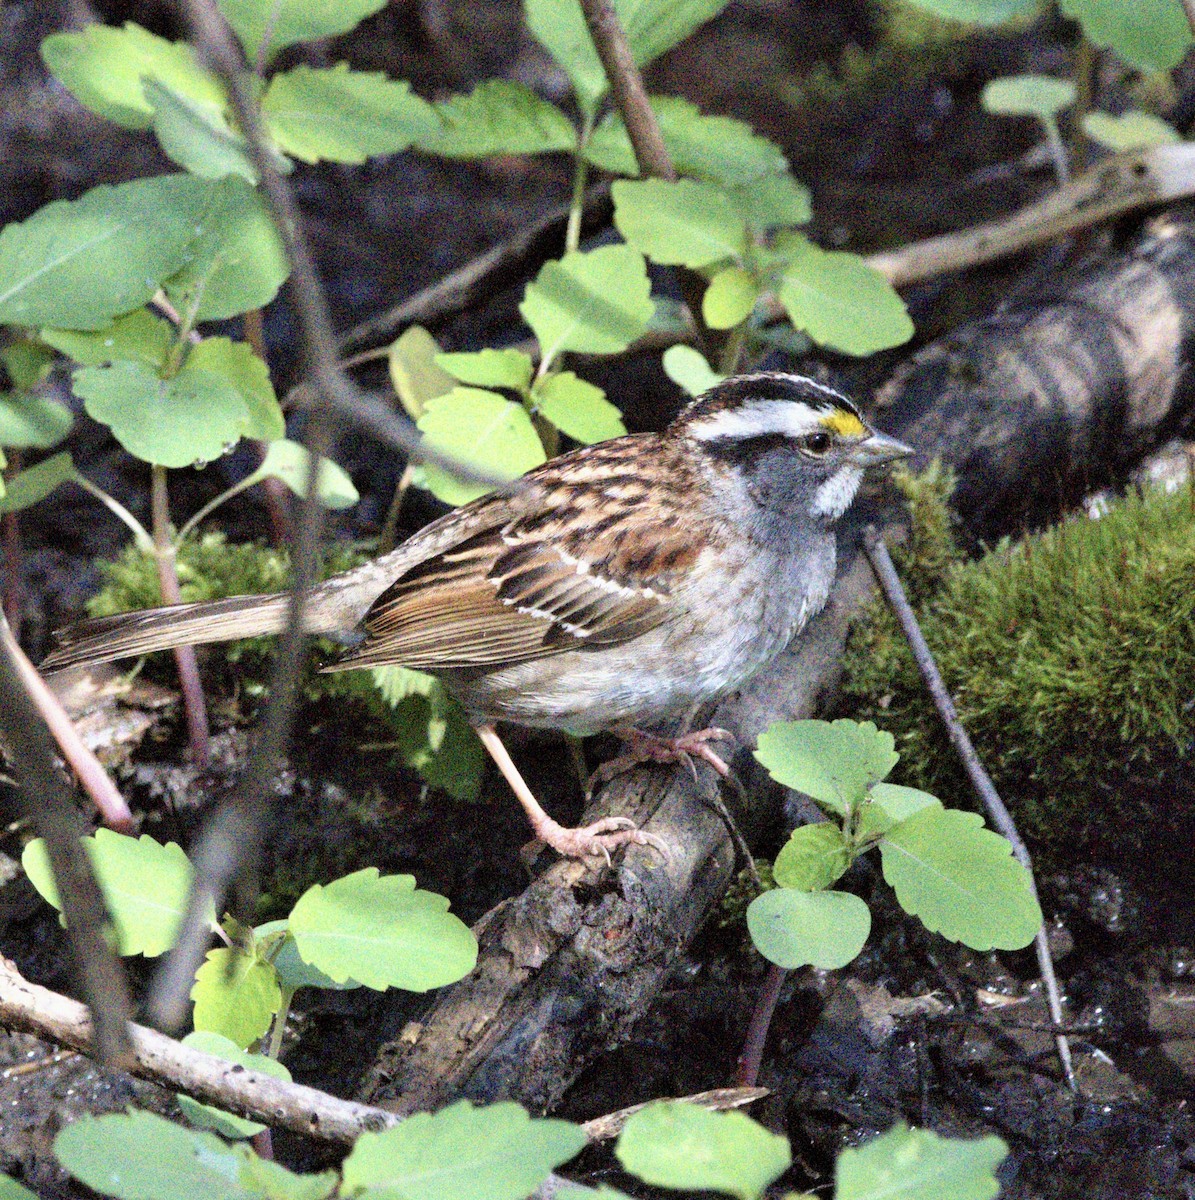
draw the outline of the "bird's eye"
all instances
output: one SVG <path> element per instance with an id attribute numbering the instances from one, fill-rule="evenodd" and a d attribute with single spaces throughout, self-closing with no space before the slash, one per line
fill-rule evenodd
<path id="1" fill-rule="evenodd" d="M 833 442 L 832 435 L 825 431 L 814 431 L 801 439 L 801 448 L 808 453 L 815 455 L 823 455 L 830 449 Z"/>

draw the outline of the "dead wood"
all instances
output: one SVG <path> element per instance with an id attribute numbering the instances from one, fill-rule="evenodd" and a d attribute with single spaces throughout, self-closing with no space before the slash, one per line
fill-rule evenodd
<path id="1" fill-rule="evenodd" d="M 1052 288 L 1052 294 L 968 326 L 916 353 L 881 390 L 880 424 L 915 445 L 925 460 L 941 455 L 959 472 L 958 506 L 964 517 L 985 536 L 1009 530 L 1024 518 L 1043 521 L 1083 490 L 1116 481 L 1135 461 L 1193 420 L 1195 394 L 1186 368 L 1195 320 L 1195 224 L 1186 210 L 1157 217 L 1120 257 Z M 635 846 L 613 871 L 587 871 L 575 862 L 553 865 L 523 893 L 493 910 L 479 925 L 481 956 L 471 976 L 442 994 L 422 1024 L 382 1050 L 362 1086 L 361 1098 L 401 1112 L 433 1108 L 460 1094 L 484 1101 L 513 1097 L 537 1111 L 552 1107 L 587 1061 L 624 1037 L 666 982 L 671 967 L 723 895 L 735 868 L 730 838 L 709 804 L 712 774 L 654 769 L 628 775 L 607 788 L 583 820 L 614 812 L 630 814 L 673 849 L 669 864 Z M 722 701 L 711 718 L 749 747 L 771 721 L 813 715 L 835 688 L 840 653 L 850 620 L 875 587 L 853 527 L 843 532 L 840 574 L 829 605 L 800 640 L 739 694 Z M 751 778 L 752 759 L 742 752 L 735 763 L 747 777 L 751 812 L 735 811 L 748 830 L 767 816 L 771 792 Z"/>

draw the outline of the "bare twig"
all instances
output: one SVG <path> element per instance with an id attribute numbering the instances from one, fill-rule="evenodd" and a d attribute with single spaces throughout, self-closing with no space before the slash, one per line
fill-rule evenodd
<path id="1" fill-rule="evenodd" d="M 20 676 L 22 684 L 56 742 L 66 762 L 76 774 L 83 789 L 90 796 L 106 825 L 123 833 L 132 830 L 132 815 L 127 803 L 96 756 L 81 739 L 59 699 L 47 685 L 18 644 L 6 621 L 0 616 L 0 641 L 4 642 Z"/>
<path id="2" fill-rule="evenodd" d="M 868 529 L 864 539 L 865 551 L 887 600 L 902 628 L 924 682 L 946 727 L 951 742 L 973 786 L 992 822 L 1011 844 L 1015 856 L 1028 872 L 1033 895 L 1037 895 L 1030 855 L 1008 811 L 981 762 L 963 725 L 905 594 L 886 546 L 873 529 Z M 1053 1024 L 1059 1027 L 1064 1025 L 1060 993 L 1044 925 L 1035 936 L 1035 949 Z M 1065 1034 L 1056 1034 L 1057 1051 L 1069 1086 L 1074 1090 L 1076 1085 L 1069 1044 Z"/>
<path id="3" fill-rule="evenodd" d="M 717 1089 L 677 1098 L 678 1100 L 714 1111 L 728 1111 L 744 1107 L 770 1094 L 769 1088 L 750 1086 Z M 608 1140 L 618 1136 L 630 1118 L 655 1100 L 638 1104 L 583 1122 L 580 1126 L 592 1142 Z"/>
<path id="4" fill-rule="evenodd" d="M 130 1047 L 127 1026 L 132 1011 L 124 971 L 104 935 L 110 923 L 101 893 L 81 843 L 82 824 L 56 766 L 52 740 L 22 684 L 21 674 L 7 639 L 0 639 L 0 740 L 7 749 L 20 784 L 16 795 L 34 827 L 44 839 L 67 924 L 67 934 L 96 1025 L 97 1056 L 109 1067 L 121 1067 L 129 1061 Z"/>

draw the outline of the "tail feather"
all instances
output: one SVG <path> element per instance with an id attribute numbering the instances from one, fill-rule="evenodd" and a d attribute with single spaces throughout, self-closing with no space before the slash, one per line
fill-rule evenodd
<path id="1" fill-rule="evenodd" d="M 285 628 L 289 604 L 287 592 L 267 595 L 254 595 L 170 606 L 85 620 L 54 633 L 59 646 L 41 663 L 41 670 L 48 671 L 115 660 L 179 646 L 229 641 L 249 637 L 279 633 Z"/>

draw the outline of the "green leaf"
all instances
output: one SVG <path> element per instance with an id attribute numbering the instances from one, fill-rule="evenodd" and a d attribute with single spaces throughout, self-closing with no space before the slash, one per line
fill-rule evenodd
<path id="1" fill-rule="evenodd" d="M 990 113 L 1001 115 L 1033 116 L 1045 121 L 1075 103 L 1076 91 L 1073 83 L 1044 75 L 1027 74 L 996 79 L 985 85 L 981 96 L 983 107 Z"/>
<path id="2" fill-rule="evenodd" d="M 843 252 L 827 252 L 798 235 L 793 235 L 783 244 L 788 259 L 777 295 L 795 327 L 808 333 L 816 342 L 853 355 L 862 356 L 906 342 L 915 332 L 902 299 L 882 275 L 858 256 Z"/>
<path id="3" fill-rule="evenodd" d="M 124 361 L 105 367 L 82 368 L 74 374 L 73 389 L 83 399 L 89 416 L 110 427 L 114 436 L 132 455 L 154 464 L 176 468 L 210 462 L 233 448 L 250 420 L 245 402 L 231 383 L 211 373 L 186 366 L 172 380 L 163 380 L 141 364 Z"/>
<path id="4" fill-rule="evenodd" d="M 759 286 L 751 273 L 739 266 L 729 266 L 716 273 L 711 280 L 703 296 L 702 308 L 705 321 L 710 328 L 729 329 L 741 323 L 751 314 L 760 294 Z"/>
<path id="5" fill-rule="evenodd" d="M 264 1055 L 248 1053 L 228 1038 L 213 1032 L 196 1030 L 186 1035 L 182 1040 L 183 1045 L 239 1065 L 258 1073 L 290 1082 L 293 1077 L 285 1065 Z M 180 1110 L 192 1126 L 217 1133 L 224 1137 L 235 1139 L 251 1137 L 265 1129 L 266 1125 L 224 1111 L 213 1106 L 203 1104 L 180 1092 L 175 1096 Z"/>
<path id="6" fill-rule="evenodd" d="M 434 106 L 440 122 L 417 140 L 420 150 L 451 158 L 475 158 L 495 155 L 570 152 L 576 148 L 578 135 L 574 125 L 561 110 L 523 85 L 514 81 L 491 79 L 481 83 L 468 95 L 454 96 Z"/>
<path id="7" fill-rule="evenodd" d="M 929 807 L 942 808 L 941 802 L 930 794 L 913 788 L 885 783 L 877 783 L 872 788 L 860 812 L 859 835 L 865 839 L 875 838 L 917 813 Z"/>
<path id="8" fill-rule="evenodd" d="M 646 330 L 653 311 L 645 260 L 638 251 L 628 246 L 617 245 L 567 253 L 562 259 L 545 263 L 532 283 L 527 286 L 519 311 L 540 342 L 541 360 L 552 361 L 562 351 L 610 355 L 622 352 Z"/>
<path id="9" fill-rule="evenodd" d="M 327 160 L 358 165 L 373 155 L 398 153 L 420 139 L 433 135 L 439 124 L 431 105 L 410 91 L 409 82 L 389 80 L 383 73 L 352 71 L 345 62 L 326 70 L 302 65 L 273 77 L 262 101 L 262 113 L 266 127 L 281 149 L 308 163 Z"/>
<path id="10" fill-rule="evenodd" d="M 715 1112 L 684 1101 L 665 1101 L 649 1104 L 629 1118 L 617 1142 L 615 1154 L 624 1169 L 648 1183 L 672 1189 L 722 1192 L 747 1200 L 754 1200 L 790 1166 L 791 1158 L 788 1142 L 740 1112 Z"/>
<path id="11" fill-rule="evenodd" d="M 38 503 L 63 483 L 73 478 L 75 473 L 70 453 L 63 452 L 53 456 L 7 480 L 7 490 L 0 493 L 0 513 L 19 511 Z"/>
<path id="12" fill-rule="evenodd" d="M 570 77 L 582 111 L 592 113 L 607 89 L 606 77 L 589 34 L 578 0 L 525 0 L 524 9 L 527 22 L 533 34 Z M 641 67 L 665 52 L 723 9 L 729 0 L 615 0 L 614 7 L 625 32 L 634 61 Z"/>
<path id="13" fill-rule="evenodd" d="M 835 1200 L 994 1200 L 1001 1188 L 994 1171 L 1008 1153 L 1008 1146 L 995 1135 L 973 1140 L 943 1138 L 929 1130 L 911 1129 L 900 1121 L 892 1129 L 860 1146 L 843 1150 L 835 1164 Z"/>
<path id="14" fill-rule="evenodd" d="M 456 916 L 448 912 L 449 902 L 443 896 L 416 889 L 412 875 L 379 876 L 377 868 L 366 868 L 325 886 L 316 884 L 301 897 L 290 914 L 289 925 L 302 958 L 337 981 L 351 978 L 379 991 L 392 986 L 420 992 L 450 984 L 470 972 L 476 960 L 477 948 L 473 934 Z"/>
<path id="15" fill-rule="evenodd" d="M 773 878 L 778 886 L 803 891 L 820 891 L 830 887 L 846 870 L 852 861 L 849 848 L 840 828 L 829 821 L 797 827 L 776 858 L 773 869 Z"/>
<path id="16" fill-rule="evenodd" d="M 45 449 L 53 447 L 67 435 L 73 422 L 71 411 L 59 402 L 50 398 L 22 392 L 0 393 L 0 445 L 18 449 L 33 448 Z"/>
<path id="17" fill-rule="evenodd" d="M 1082 128 L 1086 135 L 1097 143 L 1114 152 L 1122 152 L 1150 146 L 1181 143 L 1182 139 L 1177 130 L 1160 118 L 1141 111 L 1130 111 L 1117 116 L 1102 112 L 1089 112 L 1082 117 Z"/>
<path id="18" fill-rule="evenodd" d="M 1097 47 L 1110 47 L 1129 65 L 1143 71 L 1168 71 L 1180 63 L 1192 41 L 1192 33 L 1180 0 L 1061 0 L 1059 7 L 1063 14 L 1079 21 L 1085 35 Z"/>
<path id="19" fill-rule="evenodd" d="M 192 866 L 181 848 L 174 842 L 163 845 L 144 834 L 138 839 L 102 829 L 82 840 L 116 929 L 118 952 L 122 955 L 141 954 L 151 958 L 161 954 L 173 945 L 190 896 Z M 42 838 L 26 845 L 21 864 L 37 891 L 54 907 L 62 910 Z M 214 910 L 204 919 L 215 927 Z"/>
<path id="20" fill-rule="evenodd" d="M 747 247 L 745 223 L 728 197 L 717 187 L 688 180 L 671 181 L 652 179 L 641 181 L 620 180 L 613 184 L 614 224 L 626 241 L 658 263 L 699 268 L 742 255 Z"/>
<path id="21" fill-rule="evenodd" d="M 289 274 L 289 262 L 270 213 L 258 193 L 240 177 L 229 177 L 209 186 L 208 205 L 193 225 L 194 243 L 189 249 L 185 267 L 165 280 L 164 287 L 171 301 L 180 312 L 190 311 L 198 295 L 196 318 L 201 321 L 229 318 L 270 303 Z"/>
<path id="22" fill-rule="evenodd" d="M 37 1195 L 6 1175 L 0 1175 L 0 1200 L 38 1200 Z"/>
<path id="23" fill-rule="evenodd" d="M 692 102 L 676 97 L 651 97 L 650 103 L 659 124 L 661 135 L 677 173 L 718 184 L 728 188 L 759 183 L 768 178 L 783 179 L 788 170 L 788 163 L 779 147 L 756 133 L 746 123 L 723 116 L 705 116 Z M 621 116 L 613 111 L 599 122 L 583 152 L 588 162 L 612 173 L 634 177 L 639 175 L 638 165 Z"/>
<path id="24" fill-rule="evenodd" d="M 693 397 L 699 396 L 712 387 L 723 381 L 727 377 L 714 371 L 700 352 L 693 348 L 685 345 L 675 345 L 666 350 L 662 357 L 662 365 L 669 378 Z"/>
<path id="25" fill-rule="evenodd" d="M 1009 841 L 983 826 L 983 819 L 976 813 L 928 807 L 897 825 L 880 842 L 883 872 L 903 909 L 919 918 L 929 930 L 978 950 L 1023 948 L 1031 942 L 1042 925 L 1042 913 L 1034 895 L 1030 874 L 1014 859 Z"/>
<path id="26" fill-rule="evenodd" d="M 179 94 L 167 86 L 149 78 L 142 87 L 154 110 L 153 127 L 162 149 L 171 160 L 199 177 L 216 180 L 231 174 L 239 175 L 252 184 L 257 182 L 257 171 L 250 158 L 245 140 L 230 124 L 225 114 L 224 105 L 207 103 Z"/>
<path id="27" fill-rule="evenodd" d="M 848 964 L 860 953 L 870 932 L 871 916 L 866 903 L 854 894 L 836 891 L 801 891 L 781 886 L 758 896 L 747 908 L 747 925 L 754 945 L 765 958 L 786 970 L 811 965 L 820 969 L 838 969 Z"/>
<path id="28" fill-rule="evenodd" d="M 591 444 L 627 433 L 619 410 L 607 400 L 602 389 L 579 378 L 571 371 L 554 373 L 543 379 L 533 392 L 533 403 L 537 412 L 569 437 L 584 444 Z"/>
<path id="29" fill-rule="evenodd" d="M 438 367 L 461 382 L 479 387 L 504 388 L 524 394 L 530 386 L 533 367 L 531 358 L 524 352 L 513 349 L 487 349 L 476 352 L 436 354 L 435 362 Z"/>
<path id="30" fill-rule="evenodd" d="M 282 438 L 270 442 L 264 459 L 253 475 L 254 482 L 269 477 L 278 479 L 300 498 L 305 498 L 308 476 L 309 453 L 301 444 Z M 359 494 L 350 477 L 344 469 L 328 459 L 321 459 L 316 484 L 319 500 L 324 507 L 334 511 L 343 510 L 357 503 Z"/>
<path id="31" fill-rule="evenodd" d="M 95 187 L 76 201 L 52 201 L 23 222 L 7 225 L 0 234 L 0 323 L 96 330 L 109 324 L 114 317 L 140 307 L 154 295 L 162 281 L 177 271 L 187 260 L 199 221 L 207 209 L 214 189 L 212 183 L 185 175 L 141 179 L 114 187 Z"/>
<path id="32" fill-rule="evenodd" d="M 810 190 L 786 172 L 782 174 L 765 175 L 745 185 L 726 189 L 738 209 L 752 229 L 763 231 L 773 227 L 805 224 L 813 218 Z"/>
<path id="33" fill-rule="evenodd" d="M 41 55 L 52 74 L 89 110 L 128 129 L 148 129 L 153 124 L 153 107 L 142 86 L 146 78 L 164 84 L 174 93 L 190 100 L 221 109 L 228 103 L 218 78 L 200 66 L 191 47 L 185 42 L 170 42 L 129 21 L 121 29 L 93 23 L 76 33 L 54 33 L 41 42 Z"/>
<path id="34" fill-rule="evenodd" d="M 344 1190 L 348 1193 L 370 1188 L 369 1195 L 400 1197 L 404 1200 L 522 1200 L 537 1188 L 554 1168 L 574 1157 L 588 1141 L 582 1129 L 558 1119 L 533 1119 L 518 1105 L 507 1101 L 476 1109 L 468 1100 L 460 1100 L 433 1114 L 417 1112 L 395 1127 L 379 1133 L 362 1133 L 343 1165 Z"/>
<path id="35" fill-rule="evenodd" d="M 238 37 L 251 64 L 259 60 L 268 63 L 281 48 L 301 42 L 316 40 L 348 32 L 364 19 L 385 7 L 386 0 L 337 0 L 333 3 L 304 0 L 218 0 L 218 7 Z"/>
<path id="36" fill-rule="evenodd" d="M 50 349 L 39 340 L 27 337 L 13 341 L 0 348 L 0 361 L 3 365 L 15 390 L 24 392 L 33 390 L 48 376 L 53 367 L 55 356 Z"/>
<path id="37" fill-rule="evenodd" d="M 417 420 L 423 413 L 427 402 L 452 390 L 456 385 L 456 380 L 439 366 L 436 361 L 441 349 L 430 333 L 422 326 L 410 326 L 390 345 L 388 356 L 390 376 L 403 407 L 412 420 Z"/>
<path id="38" fill-rule="evenodd" d="M 285 420 L 269 377 L 268 367 L 246 342 L 234 342 L 224 337 L 205 338 L 190 348 L 183 371 L 208 373 L 229 384 L 241 398 L 248 414 L 239 431 L 242 436 L 269 442 L 282 438 L 285 433 Z"/>
<path id="39" fill-rule="evenodd" d="M 98 366 L 124 359 L 140 362 L 157 370 L 165 365 L 175 335 L 170 324 L 143 308 L 139 308 L 104 328 L 89 332 L 48 328 L 41 331 L 42 340 L 82 366 Z"/>
<path id="40" fill-rule="evenodd" d="M 777 782 L 810 796 L 840 816 L 845 816 L 862 802 L 869 788 L 888 774 L 899 759 L 892 734 L 877 729 L 873 723 L 842 719 L 831 722 L 813 720 L 774 723 L 760 736 L 755 756 Z"/>
<path id="41" fill-rule="evenodd" d="M 253 953 L 236 948 L 218 947 L 207 952 L 205 961 L 198 969 L 190 995 L 194 1003 L 193 1022 L 196 1030 L 221 1034 L 243 1050 L 265 1034 L 282 1001 L 278 977 L 273 966 Z"/>
<path id="42" fill-rule="evenodd" d="M 988 26 L 998 25 L 1022 15 L 1026 15 L 1038 9 L 1038 0 L 906 0 L 906 2 L 946 19 Z"/>
<path id="43" fill-rule="evenodd" d="M 493 392 L 459 386 L 447 394 L 429 401 L 417 424 L 431 445 L 462 462 L 501 479 L 513 479 L 545 461 L 543 448 L 525 408 Z M 440 467 L 424 464 L 415 469 L 414 481 L 448 504 L 462 504 L 488 492 L 489 486 L 462 481 Z"/>
<path id="44" fill-rule="evenodd" d="M 289 932 L 289 923 L 285 920 L 276 920 L 254 928 L 255 940 L 273 964 L 281 987 L 292 992 L 302 987 L 314 987 L 332 990 L 352 990 L 362 986 L 354 980 L 349 979 L 339 982 L 307 963 L 299 956 L 295 939 Z M 281 945 L 272 953 L 276 944 L 274 939 L 281 939 Z"/>

